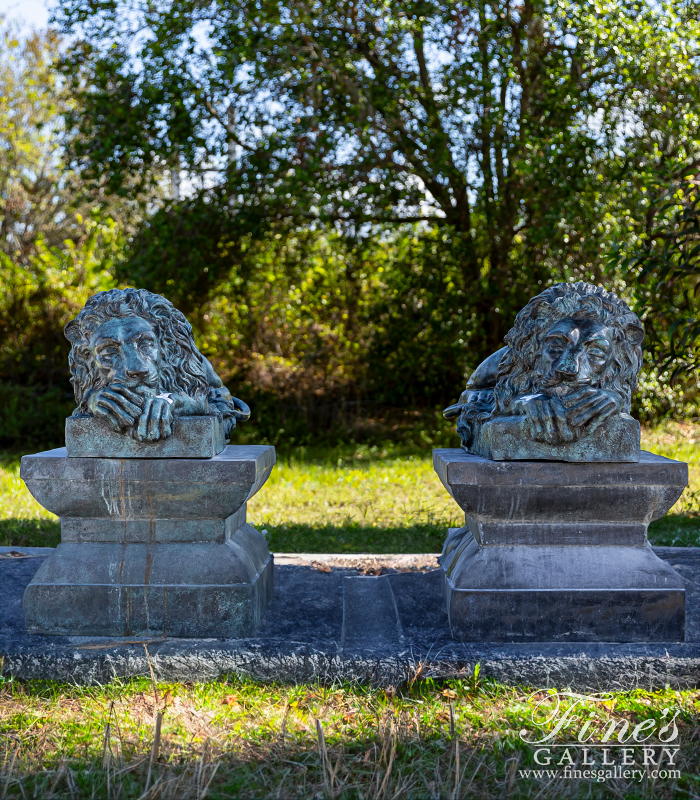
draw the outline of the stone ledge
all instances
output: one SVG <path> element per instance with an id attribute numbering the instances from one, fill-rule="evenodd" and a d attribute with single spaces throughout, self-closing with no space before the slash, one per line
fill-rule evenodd
<path id="1" fill-rule="evenodd" d="M 240 446 L 229 445 L 220 453 L 210 459 L 154 459 L 70 458 L 63 447 L 22 457 L 20 476 L 33 496 L 43 507 L 62 518 L 85 519 L 140 520 L 195 519 L 225 519 L 235 512 L 262 487 L 269 476 L 276 460 L 274 447 L 254 445 Z"/>

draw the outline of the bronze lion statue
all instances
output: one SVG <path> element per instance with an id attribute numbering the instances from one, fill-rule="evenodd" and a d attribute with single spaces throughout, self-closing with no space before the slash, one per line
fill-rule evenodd
<path id="1" fill-rule="evenodd" d="M 118 432 L 131 434 L 138 441 L 154 441 L 171 436 L 173 416 L 215 415 L 223 422 L 226 439 L 239 420 L 247 420 L 251 414 L 247 405 L 230 394 L 208 360 L 198 351 L 189 322 L 166 298 L 143 289 L 126 288 L 101 292 L 91 297 L 75 319 L 65 326 L 64 332 L 71 345 L 69 363 L 77 407 L 72 416 L 95 416 L 107 420 Z"/>
<path id="2" fill-rule="evenodd" d="M 621 299 L 606 290 L 584 282 L 555 284 L 534 298 L 518 313 L 513 327 L 505 337 L 506 346 L 486 359 L 473 373 L 458 403 L 442 412 L 449 419 L 458 418 L 457 429 L 465 449 L 469 450 L 482 425 L 498 417 L 525 416 L 531 439 L 553 445 L 574 441 L 586 433 L 591 433 L 605 420 L 615 414 L 628 413 L 642 363 L 643 326 L 639 319 Z"/>

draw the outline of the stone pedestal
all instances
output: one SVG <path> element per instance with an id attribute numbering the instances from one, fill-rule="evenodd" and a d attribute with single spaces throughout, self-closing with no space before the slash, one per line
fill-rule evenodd
<path id="1" fill-rule="evenodd" d="M 227 446 L 220 454 L 204 459 L 67 457 L 65 448 L 23 457 L 20 476 L 40 504 L 61 518 L 61 543 L 41 567 L 24 593 L 25 622 L 30 633 L 110 636 L 238 637 L 252 634 L 271 596 L 273 561 L 263 536 L 246 522 L 246 502 L 264 485 L 276 461 L 273 446 Z"/>
<path id="2" fill-rule="evenodd" d="M 683 641 L 685 623 L 685 590 L 682 578 L 652 552 L 645 535 L 650 522 L 666 514 L 688 483 L 687 465 L 642 451 L 638 463 L 576 463 L 533 461 L 494 461 L 455 449 L 434 450 L 434 467 L 442 483 L 465 512 L 465 527 L 450 530 L 440 561 L 452 635 L 464 641 L 601 641 L 618 642 Z"/>

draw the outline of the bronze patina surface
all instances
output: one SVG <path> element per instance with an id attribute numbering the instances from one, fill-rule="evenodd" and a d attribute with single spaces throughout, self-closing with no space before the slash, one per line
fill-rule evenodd
<path id="1" fill-rule="evenodd" d="M 217 438 L 218 453 L 222 450 L 237 422 L 249 419 L 250 411 L 247 405 L 231 395 L 209 362 L 197 349 L 189 321 L 167 299 L 151 292 L 129 288 L 99 293 L 91 298 L 75 319 L 66 325 L 65 333 L 72 345 L 69 362 L 77 406 L 67 429 L 68 456 L 86 456 L 93 449 L 98 455 L 118 458 L 153 457 L 154 449 L 134 447 L 134 443 L 147 444 L 172 439 L 167 451 L 170 457 L 193 457 L 186 428 L 174 429 L 174 420 L 179 417 L 211 416 L 217 419 L 224 433 Z M 117 436 L 100 435 L 101 427 L 78 421 L 94 419 L 103 421 Z"/>
<path id="2" fill-rule="evenodd" d="M 553 285 L 529 302 L 518 314 L 513 327 L 505 337 L 506 346 L 492 355 L 475 370 L 458 402 L 444 411 L 446 418 L 456 418 L 462 445 L 468 452 L 499 460 L 632 461 L 639 459 L 640 434 L 638 425 L 628 424 L 632 396 L 641 366 L 644 331 L 640 320 L 621 299 L 600 287 L 582 283 Z M 498 426 L 500 420 L 513 418 L 519 421 Z"/>
<path id="3" fill-rule="evenodd" d="M 465 512 L 465 526 L 449 531 L 440 561 L 452 635 L 464 641 L 518 642 L 547 641 L 668 642 L 685 640 L 685 582 L 673 567 L 656 556 L 647 539 L 648 523 L 663 516 L 676 501 L 689 481 L 687 464 L 642 451 L 639 461 L 628 463 L 584 463 L 495 461 L 454 449 L 434 450 L 434 468 L 446 489 Z"/>

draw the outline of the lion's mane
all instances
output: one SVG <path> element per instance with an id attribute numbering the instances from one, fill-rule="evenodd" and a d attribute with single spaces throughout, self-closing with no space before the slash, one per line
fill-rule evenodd
<path id="1" fill-rule="evenodd" d="M 538 363 L 546 333 L 559 321 L 566 318 L 583 318 L 600 320 L 611 330 L 614 342 L 612 362 L 602 378 L 600 388 L 617 391 L 623 402 L 622 410 L 629 413 L 632 393 L 637 385 L 638 374 L 642 364 L 642 342 L 645 336 L 642 323 L 626 304 L 615 295 L 591 284 L 579 282 L 555 284 L 534 298 L 518 313 L 513 327 L 504 338 L 509 348 L 500 362 L 494 394 L 496 402 L 492 417 L 511 414 L 510 406 L 515 397 L 539 391 Z"/>
<path id="2" fill-rule="evenodd" d="M 185 316 L 163 297 L 143 289 L 128 288 L 123 290 L 115 289 L 98 293 L 89 299 L 76 318 L 65 326 L 65 335 L 72 345 L 69 357 L 70 372 L 77 406 L 73 415 L 88 414 L 87 401 L 92 391 L 104 388 L 104 381 L 96 367 L 89 344 L 92 335 L 99 326 L 111 319 L 138 316 L 149 322 L 154 328 L 161 350 L 160 379 L 160 391 L 184 394 L 206 400 L 209 390 L 203 358 L 195 344 L 191 327 Z"/>

